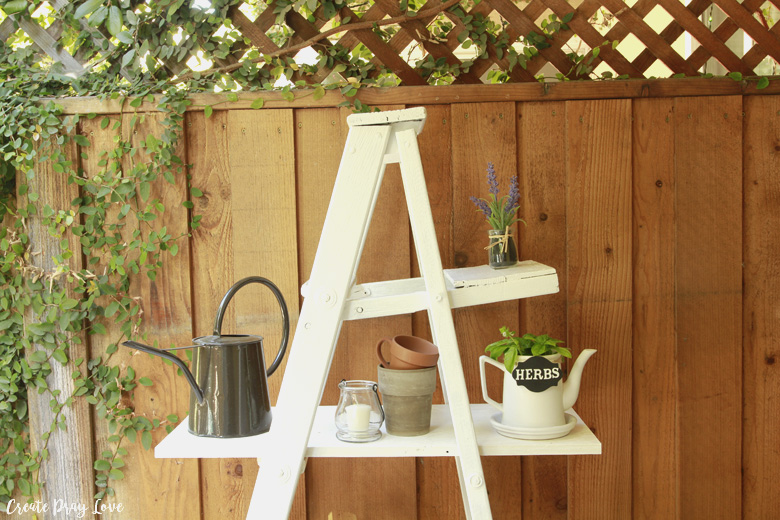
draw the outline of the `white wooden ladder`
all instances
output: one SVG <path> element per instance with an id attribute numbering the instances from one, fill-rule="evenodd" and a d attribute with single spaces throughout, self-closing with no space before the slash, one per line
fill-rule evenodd
<path id="1" fill-rule="evenodd" d="M 384 284 L 398 297 L 385 299 L 381 305 L 401 306 L 392 315 L 427 308 L 434 342 L 440 349 L 439 373 L 445 398 L 452 416 L 456 445 L 455 456 L 467 518 L 484 520 L 492 517 L 456 337 L 451 303 L 445 281 L 417 140 L 426 120 L 425 108 L 413 108 L 398 111 L 350 115 L 347 120 L 350 128 L 309 282 L 305 286 L 303 305 L 292 345 L 271 428 L 259 458 L 259 471 L 248 513 L 248 519 L 287 519 L 300 475 L 305 467 L 307 444 L 329 371 L 343 319 L 354 310 L 349 308 L 348 301 L 355 287 L 356 273 L 386 165 L 399 162 L 424 289 L 415 298 L 403 297 L 403 288 L 410 280 L 389 281 Z"/>

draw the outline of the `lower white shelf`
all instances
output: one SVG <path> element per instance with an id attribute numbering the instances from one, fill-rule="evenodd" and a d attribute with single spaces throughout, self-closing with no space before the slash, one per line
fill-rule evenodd
<path id="1" fill-rule="evenodd" d="M 318 408 L 309 441 L 307 457 L 411 457 L 452 456 L 456 455 L 456 444 L 448 405 L 433 405 L 430 433 L 415 437 L 401 437 L 388 435 L 382 426 L 383 437 L 377 441 L 365 443 L 347 443 L 337 439 L 334 418 L 336 406 L 323 406 Z M 601 454 L 601 443 L 573 410 L 567 411 L 577 416 L 577 423 L 571 433 L 564 437 L 550 440 L 522 440 L 505 437 L 497 433 L 490 424 L 490 418 L 498 412 L 488 404 L 472 404 L 471 408 L 480 454 L 486 456 L 551 455 Z M 155 449 L 155 457 L 160 458 L 243 458 L 258 457 L 267 438 L 263 435 L 232 439 L 219 439 L 194 436 L 188 432 L 186 418 Z"/>

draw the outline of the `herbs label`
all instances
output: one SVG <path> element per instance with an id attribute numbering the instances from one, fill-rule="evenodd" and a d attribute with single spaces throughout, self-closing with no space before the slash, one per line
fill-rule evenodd
<path id="1" fill-rule="evenodd" d="M 533 356 L 523 362 L 519 362 L 512 371 L 512 375 L 518 386 L 524 386 L 530 391 L 538 393 L 548 389 L 557 385 L 562 378 L 562 374 L 560 366 L 541 356 Z"/>

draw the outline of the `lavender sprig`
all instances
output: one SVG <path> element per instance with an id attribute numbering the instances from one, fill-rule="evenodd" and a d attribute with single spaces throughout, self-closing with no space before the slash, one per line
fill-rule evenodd
<path id="1" fill-rule="evenodd" d="M 510 180 L 510 187 L 507 201 L 505 206 L 504 211 L 508 213 L 519 208 L 519 198 L 520 196 L 518 179 L 517 176 L 513 176 Z"/>
<path id="2" fill-rule="evenodd" d="M 488 204 L 485 200 L 479 199 L 471 195 L 470 200 L 477 206 L 478 210 L 482 211 L 487 218 L 491 218 L 492 211 Z"/>
<path id="3" fill-rule="evenodd" d="M 469 199 L 477 206 L 477 210 L 482 212 L 493 229 L 504 230 L 518 221 L 526 223 L 521 219 L 516 216 L 519 207 L 520 192 L 518 178 L 514 175 L 510 180 L 509 195 L 499 198 L 499 183 L 493 163 L 488 163 L 487 174 L 487 181 L 490 195 L 489 200 L 478 198 L 473 196 Z"/>
<path id="4" fill-rule="evenodd" d="M 498 181 L 493 163 L 489 162 L 487 170 L 487 180 L 489 188 L 489 193 L 494 196 L 494 200 L 498 198 L 499 190 Z"/>

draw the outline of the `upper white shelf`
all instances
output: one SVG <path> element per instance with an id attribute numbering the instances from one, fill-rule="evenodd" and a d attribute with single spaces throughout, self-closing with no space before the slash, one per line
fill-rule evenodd
<path id="1" fill-rule="evenodd" d="M 348 443 L 337 440 L 334 418 L 335 406 L 319 406 L 312 428 L 306 456 L 311 457 L 408 457 L 453 456 L 458 453 L 448 405 L 434 405 L 431 420 L 431 430 L 427 435 L 414 437 L 401 437 L 388 435 L 382 426 L 383 435 L 380 440 L 367 443 Z M 496 410 L 487 404 L 471 404 L 471 411 L 480 454 L 484 456 L 525 455 L 576 455 L 601 453 L 601 443 L 579 417 L 577 424 L 571 433 L 562 438 L 549 440 L 523 440 L 508 438 L 497 433 L 490 424 L 490 417 L 496 414 Z M 259 456 L 268 437 L 264 435 L 233 439 L 219 439 L 194 436 L 187 431 L 186 419 L 155 448 L 155 457 L 160 458 L 242 458 Z"/>
<path id="2" fill-rule="evenodd" d="M 458 308 L 556 293 L 559 289 L 558 279 L 555 269 L 531 260 L 520 262 L 514 267 L 497 270 L 484 266 L 444 270 L 446 286 L 452 308 Z M 423 278 L 406 279 L 368 283 L 355 285 L 347 301 L 343 319 L 347 320 L 372 318 L 410 313 L 428 309 L 428 296 Z M 302 295 L 307 296 L 307 285 L 303 284 Z"/>

